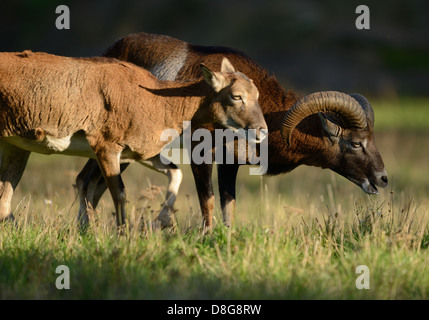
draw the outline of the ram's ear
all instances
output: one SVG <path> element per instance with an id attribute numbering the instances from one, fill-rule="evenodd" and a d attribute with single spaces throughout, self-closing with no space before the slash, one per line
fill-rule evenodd
<path id="1" fill-rule="evenodd" d="M 220 73 L 211 71 L 206 65 L 202 64 L 200 65 L 205 81 L 217 92 L 218 92 L 227 86 L 227 82 L 225 77 Z"/>
<path id="2" fill-rule="evenodd" d="M 339 137 L 341 133 L 341 127 L 338 125 L 334 123 L 324 114 L 319 112 L 318 115 L 321 121 L 323 129 L 324 129 L 332 143 L 338 142 Z"/>
<path id="3" fill-rule="evenodd" d="M 236 72 L 235 69 L 231 63 L 228 58 L 224 57 L 222 61 L 221 68 L 221 72 L 227 72 L 232 73 Z"/>

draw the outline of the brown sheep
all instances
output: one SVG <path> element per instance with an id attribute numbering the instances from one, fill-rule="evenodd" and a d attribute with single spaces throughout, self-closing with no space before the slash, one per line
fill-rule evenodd
<path id="1" fill-rule="evenodd" d="M 114 202 L 118 226 L 125 224 L 125 189 L 120 174 L 120 162 L 142 162 L 156 156 L 169 141 L 161 141 L 160 137 L 165 129 L 173 129 L 181 133 L 184 121 L 190 121 L 196 127 L 212 122 L 234 130 L 242 128 L 264 129 L 266 125 L 258 104 L 258 92 L 252 81 L 245 75 L 236 71 L 227 58 L 222 60 L 220 72 L 214 72 L 205 66 L 201 66 L 203 78 L 188 82 L 160 81 L 148 71 L 129 63 L 110 58 L 71 58 L 27 51 L 22 53 L 0 53 L 0 152 L 1 156 L 0 179 L 0 219 L 6 219 L 11 213 L 11 198 L 24 170 L 30 152 L 81 156 L 96 159 L 106 181 Z M 238 94 L 246 95 L 247 99 L 238 107 L 231 97 Z M 238 127 L 231 128 L 231 122 Z"/>
<path id="2" fill-rule="evenodd" d="M 252 78 L 260 93 L 260 104 L 269 129 L 268 152 L 268 169 L 267 174 L 272 175 L 288 172 L 301 165 L 305 165 L 328 168 L 340 174 L 359 186 L 366 192 L 372 194 L 377 192 L 376 186 L 386 187 L 388 180 L 382 159 L 376 147 L 373 134 L 374 114 L 371 106 L 365 98 L 359 95 L 349 95 L 331 92 L 321 92 L 305 97 L 301 100 L 291 91 L 284 91 L 276 79 L 246 55 L 236 50 L 223 47 L 209 47 L 194 45 L 167 36 L 142 33 L 136 33 L 120 39 L 107 49 L 104 55 L 131 62 L 148 69 L 160 79 L 191 79 L 198 71 L 198 66 L 201 62 L 214 67 L 225 55 L 238 68 Z M 214 195 L 212 183 L 212 164 L 197 164 L 191 163 L 205 226 L 210 227 L 212 223 L 212 214 L 214 206 Z M 218 176 L 221 205 L 225 224 L 231 226 L 235 205 L 235 188 L 237 172 L 240 165 L 236 163 L 231 165 L 222 164 L 218 165 Z M 81 187 L 81 211 L 85 211 L 85 199 L 95 207 L 106 187 L 95 161 L 89 160 L 77 178 L 77 182 Z M 169 170 L 169 191 L 172 185 L 178 187 L 171 177 L 178 174 L 178 168 L 172 165 Z M 164 207 L 158 218 L 165 226 L 170 224 L 169 216 Z M 170 192 L 166 197 L 172 197 L 173 201 L 166 202 L 171 208 L 175 198 Z M 213 133 L 215 126 L 206 125 Z M 286 141 L 289 145 L 283 142 L 282 131 Z"/>

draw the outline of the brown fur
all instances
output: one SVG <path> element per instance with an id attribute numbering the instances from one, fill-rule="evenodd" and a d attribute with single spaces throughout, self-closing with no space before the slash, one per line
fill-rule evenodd
<path id="1" fill-rule="evenodd" d="M 222 61 L 222 72 L 213 72 L 203 67 L 205 78 L 185 83 L 159 80 L 149 72 L 132 64 L 109 58 L 71 58 L 26 51 L 22 53 L 0 53 L 0 148 L 3 153 L 1 178 L 14 172 L 5 160 L 14 158 L 17 148 L 26 152 L 55 153 L 91 157 L 98 161 L 114 200 L 118 225 L 125 224 L 125 191 L 120 175 L 120 160 L 127 162 L 146 160 L 160 153 L 166 142 L 159 140 L 163 129 L 174 129 L 181 133 L 183 121 L 192 121 L 196 127 L 213 121 L 227 127 L 228 120 L 233 118 L 240 126 L 258 129 L 266 126 L 257 101 L 257 89 L 246 76 L 234 70 L 226 60 Z M 246 93 L 249 100 L 243 104 L 244 111 L 238 115 L 236 109 L 228 99 L 234 90 Z M 0 198 L 0 205 L 5 208 L 0 214 L 0 218 L 8 217 L 10 196 Z"/>
<path id="2" fill-rule="evenodd" d="M 346 176 L 349 172 L 353 172 L 358 164 L 341 160 L 341 150 L 331 143 L 317 115 L 310 116 L 302 121 L 293 133 L 291 146 L 287 148 L 282 138 L 280 131 L 282 121 L 285 114 L 300 98 L 293 92 L 284 90 L 275 77 L 270 74 L 245 54 L 230 48 L 197 46 L 166 36 L 143 33 L 129 35 L 119 40 L 106 50 L 105 56 L 113 57 L 131 62 L 148 69 L 158 76 L 175 76 L 175 79 L 191 79 L 198 71 L 198 65 L 202 62 L 211 67 L 218 65 L 223 56 L 228 58 L 234 66 L 252 78 L 260 93 L 259 102 L 269 129 L 268 144 L 268 174 L 274 175 L 290 171 L 302 164 L 326 168 L 330 168 Z M 235 197 L 235 179 L 239 165 L 226 165 L 220 164 L 218 168 L 219 188 L 224 219 L 227 225 L 231 224 L 234 209 Z M 205 225 L 210 227 L 212 213 L 207 211 L 213 210 L 209 204 L 214 194 L 212 183 L 212 164 L 197 165 L 191 164 L 197 188 Z M 372 128 L 370 125 L 366 134 L 370 138 L 370 142 L 374 147 L 375 160 L 368 163 L 367 172 L 376 169 L 382 170 L 384 166 L 372 140 Z M 184 59 L 178 72 L 172 65 L 180 61 L 180 57 Z M 95 173 L 92 177 L 87 176 L 86 179 L 100 179 Z M 210 124 L 205 127 L 213 131 L 216 126 Z M 98 189 L 102 189 L 104 184 L 100 183 Z M 95 169 L 97 163 L 91 163 Z M 98 199 L 91 199 L 97 204 Z M 174 72 L 169 72 L 170 66 Z"/>

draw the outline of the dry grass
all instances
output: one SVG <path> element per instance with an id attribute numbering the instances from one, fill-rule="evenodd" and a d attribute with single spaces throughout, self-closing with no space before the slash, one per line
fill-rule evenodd
<path id="1" fill-rule="evenodd" d="M 129 197 L 128 212 L 132 227 L 123 237 L 116 234 L 112 214 L 113 208 L 109 195 L 104 196 L 92 221 L 92 229 L 83 236 L 76 229 L 77 202 L 73 205 L 76 193 L 72 187 L 74 178 L 86 160 L 77 158 L 33 156 L 15 196 L 13 207 L 17 216 L 18 228 L 7 225 L 0 226 L 0 298 L 93 298 L 198 299 L 202 298 L 249 299 L 323 298 L 328 299 L 429 299 L 428 247 L 429 243 L 428 196 L 429 191 L 427 133 L 389 133 L 377 134 L 377 143 L 383 156 L 392 182 L 388 190 L 383 190 L 379 197 L 366 197 L 359 188 L 332 172 L 315 168 L 302 167 L 289 174 L 275 177 L 248 176 L 248 167 L 241 168 L 238 179 L 236 225 L 231 229 L 224 228 L 218 207 L 215 212 L 215 226 L 212 234 L 203 237 L 200 228 L 201 220 L 197 198 L 190 169 L 183 165 L 184 181 L 177 204 L 178 230 L 141 232 L 141 223 L 155 217 L 163 201 L 167 179 L 134 164 L 124 175 Z M 61 264 L 69 265 L 71 272 L 71 290 L 55 289 L 55 267 Z M 357 265 L 367 265 L 371 273 L 371 290 L 356 290 Z"/>

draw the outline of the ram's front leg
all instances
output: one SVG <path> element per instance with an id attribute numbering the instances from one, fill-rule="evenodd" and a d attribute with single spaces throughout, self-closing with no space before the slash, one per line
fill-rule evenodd
<path id="1" fill-rule="evenodd" d="M 120 156 L 123 148 L 116 144 L 110 144 L 106 143 L 105 145 L 98 145 L 93 148 L 100 168 L 112 197 L 114 203 L 117 223 L 118 228 L 126 225 L 126 210 L 125 212 L 126 197 L 125 188 L 120 173 Z"/>
<path id="2" fill-rule="evenodd" d="M 239 167 L 238 165 L 233 165 L 220 164 L 217 166 L 218 170 L 218 181 L 220 198 L 224 224 L 229 227 L 233 225 L 235 213 L 236 195 L 235 186 L 236 188 L 236 179 Z"/>
<path id="3" fill-rule="evenodd" d="M 195 182 L 198 195 L 203 218 L 203 228 L 204 232 L 211 231 L 212 225 L 212 219 L 214 208 L 215 198 L 213 190 L 212 179 L 212 172 L 213 164 L 204 164 L 197 165 L 191 162 L 191 166 Z"/>

